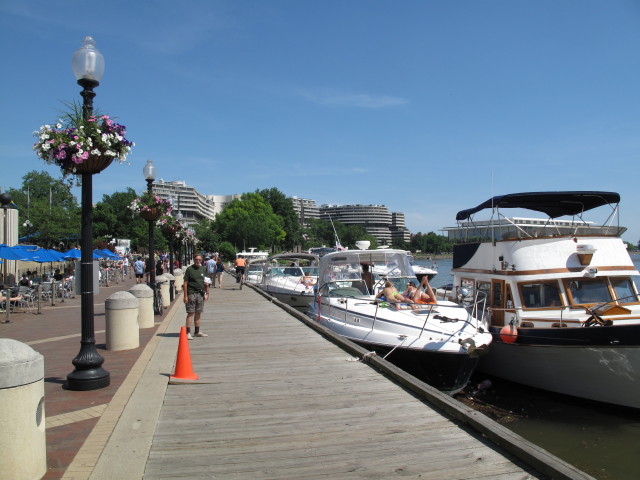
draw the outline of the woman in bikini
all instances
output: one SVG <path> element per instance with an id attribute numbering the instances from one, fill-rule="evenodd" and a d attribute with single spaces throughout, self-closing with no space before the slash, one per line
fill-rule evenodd
<path id="1" fill-rule="evenodd" d="M 376 295 L 376 298 L 384 297 L 388 303 L 405 303 L 410 301 L 398 292 L 394 285 L 388 280 L 386 280 L 384 289 Z"/>
<path id="2" fill-rule="evenodd" d="M 403 295 L 411 299 L 414 303 L 419 304 L 434 304 L 438 302 L 432 288 L 428 282 L 427 276 L 425 275 L 422 280 L 420 284 L 420 288 L 416 288 L 414 282 L 409 282 L 407 285 L 407 291 Z M 422 290 L 423 286 L 425 289 L 424 293 Z"/>

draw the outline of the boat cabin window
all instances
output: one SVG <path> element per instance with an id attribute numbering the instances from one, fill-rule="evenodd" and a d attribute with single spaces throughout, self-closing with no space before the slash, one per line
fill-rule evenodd
<path id="1" fill-rule="evenodd" d="M 561 306 L 562 302 L 560 296 L 559 284 L 555 281 L 546 281 L 548 282 L 525 283 L 519 284 L 519 288 L 524 308 L 539 308 Z"/>
<path id="2" fill-rule="evenodd" d="M 636 303 L 640 300 L 637 293 L 634 288 L 633 284 L 630 278 L 611 278 L 610 276 L 610 281 L 617 298 L 621 303 Z"/>
<path id="3" fill-rule="evenodd" d="M 568 293 L 573 304 L 584 304 L 607 303 L 612 301 L 611 293 L 605 278 L 595 278 L 593 279 L 575 279 L 565 280 L 565 288 Z"/>

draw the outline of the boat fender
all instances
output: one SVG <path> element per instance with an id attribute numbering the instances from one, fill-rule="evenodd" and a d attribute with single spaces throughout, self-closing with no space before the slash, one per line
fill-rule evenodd
<path id="1" fill-rule="evenodd" d="M 514 324 L 513 320 L 507 325 L 503 326 L 500 332 L 500 339 L 505 343 L 513 343 L 517 342 L 518 332 Z"/>

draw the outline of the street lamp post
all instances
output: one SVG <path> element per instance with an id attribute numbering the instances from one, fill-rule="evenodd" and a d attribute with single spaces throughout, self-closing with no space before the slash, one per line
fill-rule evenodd
<path id="1" fill-rule="evenodd" d="M 154 227 L 155 220 L 148 220 L 149 228 L 148 226 L 149 240 L 149 250 L 150 286 L 154 291 L 154 296 L 156 295 L 155 282 L 155 269 L 154 254 L 155 250 Z M 143 169 L 143 174 L 147 184 L 147 191 L 152 194 L 152 185 L 155 179 L 156 173 L 156 169 L 151 159 L 148 159 L 146 164 Z"/>
<path id="2" fill-rule="evenodd" d="M 110 384 L 110 373 L 101 367 L 104 361 L 95 348 L 94 328 L 93 281 L 93 259 L 92 244 L 93 238 L 92 217 L 93 213 L 92 200 L 92 173 L 82 173 L 82 181 L 81 198 L 82 202 L 81 219 L 81 266 L 80 270 L 81 304 L 81 347 L 79 352 L 72 362 L 76 369 L 67 375 L 67 388 L 71 390 L 83 391 L 104 388 Z M 94 88 L 98 86 L 104 71 L 104 59 L 102 55 L 95 47 L 95 43 L 91 37 L 87 37 L 83 42 L 83 46 L 74 53 L 72 60 L 72 68 L 78 84 L 83 88 L 81 95 L 83 99 L 83 117 L 86 119 L 92 115 L 93 109 Z"/>
<path id="3" fill-rule="evenodd" d="M 3 240 L 6 245 L 9 245 L 8 234 L 9 229 L 8 226 L 8 210 L 12 201 L 11 196 L 5 192 L 0 194 L 0 201 L 2 205 L 3 213 Z M 11 293 L 8 282 L 8 261 L 6 258 L 3 265 L 3 283 L 6 291 L 5 300 L 5 319 L 1 323 L 5 324 L 12 323 L 9 316 L 10 314 L 10 301 Z"/>

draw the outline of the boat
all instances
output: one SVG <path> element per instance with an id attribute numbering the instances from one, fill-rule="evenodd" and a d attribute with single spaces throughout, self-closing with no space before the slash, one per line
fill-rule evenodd
<path id="1" fill-rule="evenodd" d="M 394 304 L 375 297 L 387 279 L 393 283 L 399 292 L 405 291 L 408 281 L 417 281 L 405 250 L 383 249 L 378 250 L 349 250 L 327 254 L 320 259 L 317 293 L 307 312 L 309 317 L 340 335 L 384 357 L 409 373 L 445 392 L 452 394 L 464 388 L 475 368 L 482 353 L 486 352 L 492 336 L 472 313 L 477 305 L 466 308 L 454 302 L 445 300 L 432 304 Z M 364 282 L 363 265 L 373 265 L 391 274 L 387 277 L 376 275 L 373 282 Z"/>
<path id="2" fill-rule="evenodd" d="M 263 290 L 279 300 L 303 312 L 307 309 L 309 303 L 314 299 L 314 287 L 317 283 L 318 269 L 318 256 L 305 253 L 286 253 L 272 256 L 265 262 L 262 275 L 262 280 L 259 286 Z"/>
<path id="3" fill-rule="evenodd" d="M 249 261 L 246 267 L 245 276 L 245 282 L 257 285 L 261 284 L 262 280 L 263 272 L 267 260 L 262 259 L 255 260 Z"/>
<path id="4" fill-rule="evenodd" d="M 584 399 L 640 409 L 640 297 L 632 277 L 639 275 L 620 236 L 626 229 L 617 225 L 620 197 L 618 193 L 591 191 L 562 191 L 518 193 L 496 196 L 473 208 L 458 212 L 455 236 L 459 237 L 466 231 L 474 242 L 454 244 L 453 269 L 454 280 L 452 293 L 454 297 L 473 297 L 478 291 L 486 294 L 489 327 L 494 339 L 489 352 L 482 359 L 477 369 L 491 375 L 533 387 Z M 504 209 L 524 209 L 546 214 L 546 219 L 515 219 L 504 216 Z M 602 224 L 584 220 L 584 214 L 597 208 L 607 214 Z M 475 221 L 475 214 L 485 210 L 491 211 L 491 221 Z M 560 217 L 574 217 L 566 221 Z"/>
<path id="5" fill-rule="evenodd" d="M 255 248 L 250 248 L 249 251 L 244 250 L 236 253 L 236 258 L 240 258 L 240 257 L 244 258 L 248 262 L 254 262 L 257 260 L 267 260 L 269 257 L 269 252 L 263 251 L 259 251 Z"/>

